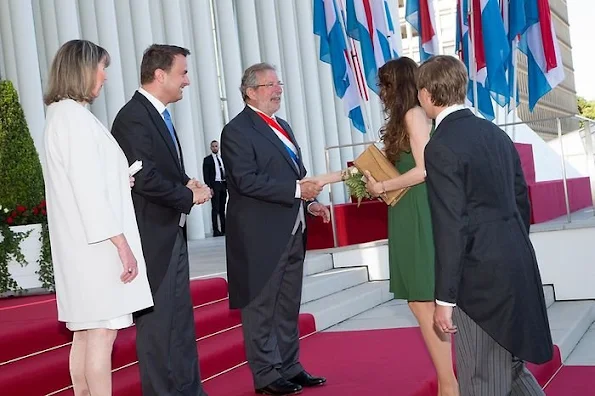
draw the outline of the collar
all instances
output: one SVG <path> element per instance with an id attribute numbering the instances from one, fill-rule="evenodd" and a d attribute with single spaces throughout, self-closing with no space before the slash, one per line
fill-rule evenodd
<path id="1" fill-rule="evenodd" d="M 435 128 L 438 128 L 439 124 L 449 115 L 457 111 L 461 110 L 465 108 L 465 106 L 461 104 L 456 104 L 458 105 L 454 105 L 447 107 L 438 114 L 435 120 Z"/>
<path id="2" fill-rule="evenodd" d="M 269 118 L 276 120 L 276 116 L 275 115 L 271 116 L 268 115 L 263 112 L 255 107 L 251 105 L 246 103 L 246 105 L 254 111 L 258 113 L 260 113 L 264 115 Z"/>
<path id="3" fill-rule="evenodd" d="M 166 105 L 165 105 L 158 99 L 150 93 L 141 87 L 138 90 L 139 94 L 140 93 L 148 99 L 155 108 L 159 114 L 163 117 L 163 113 L 166 109 Z"/>

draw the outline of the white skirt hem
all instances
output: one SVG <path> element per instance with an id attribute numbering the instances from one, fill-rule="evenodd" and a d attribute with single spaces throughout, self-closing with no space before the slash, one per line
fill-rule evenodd
<path id="1" fill-rule="evenodd" d="M 66 322 L 66 327 L 71 331 L 77 331 L 93 329 L 99 329 L 101 328 L 106 329 L 117 330 L 125 328 L 132 326 L 133 322 L 132 314 L 127 314 L 114 318 L 105 320 L 86 322 Z"/>

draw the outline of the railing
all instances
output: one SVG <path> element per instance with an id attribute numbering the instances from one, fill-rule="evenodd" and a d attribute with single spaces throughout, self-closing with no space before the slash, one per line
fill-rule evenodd
<path id="1" fill-rule="evenodd" d="M 553 123 L 548 129 L 553 129 L 557 131 L 557 137 L 560 160 L 561 177 L 563 184 L 567 223 L 572 223 L 570 202 L 568 188 L 568 176 L 567 161 L 569 156 L 566 153 L 564 138 L 568 138 L 573 133 L 577 133 L 576 138 L 583 146 L 583 151 L 577 152 L 573 152 L 572 156 L 584 156 L 586 166 L 582 174 L 586 176 L 590 177 L 590 189 L 592 202 L 595 202 L 595 159 L 594 155 L 592 131 L 595 131 L 595 121 L 579 115 L 568 115 L 562 116 L 532 120 L 527 122 L 523 121 L 500 124 L 498 126 L 509 134 L 514 142 L 519 143 L 532 143 L 528 137 L 536 136 L 532 133 L 523 133 L 518 128 L 524 126 L 530 127 L 531 124 L 538 124 L 542 126 Z M 549 143 L 548 144 L 555 152 L 555 148 Z M 583 128 L 578 127 L 582 122 Z M 580 173 L 580 169 L 575 169 Z M 595 210 L 593 214 L 595 217 Z"/>
<path id="2" fill-rule="evenodd" d="M 338 145 L 325 147 L 326 172 L 329 173 L 332 171 L 331 168 L 330 150 L 337 149 L 353 147 L 364 146 L 368 146 L 372 144 L 379 144 L 379 141 L 369 141 L 367 142 L 358 143 L 350 144 Z M 331 223 L 333 238 L 333 246 L 337 247 L 338 245 L 336 227 L 336 218 L 334 208 L 333 195 L 332 193 L 333 185 L 332 182 L 329 186 L 329 196 L 331 219 Z M 348 164 L 342 164 L 342 166 L 346 166 Z"/>
<path id="3" fill-rule="evenodd" d="M 572 222 L 568 186 L 567 164 L 563 136 L 568 136 L 569 133 L 578 133 L 580 140 L 584 146 L 584 152 L 579 154 L 573 153 L 574 156 L 579 155 L 584 155 L 586 160 L 586 167 L 583 173 L 590 178 L 590 188 L 592 201 L 595 203 L 595 162 L 592 133 L 595 132 L 595 120 L 577 115 L 570 115 L 566 116 L 539 119 L 526 122 L 522 121 L 502 124 L 497 125 L 504 130 L 511 136 L 512 140 L 518 143 L 533 143 L 526 137 L 533 137 L 533 142 L 539 142 L 533 130 L 523 133 L 522 127 L 537 123 L 544 124 L 550 122 L 555 123 L 555 128 L 557 131 L 557 138 L 559 142 L 559 152 L 566 211 L 567 223 Z M 331 163 L 330 152 L 333 150 L 363 146 L 381 143 L 378 141 L 368 141 L 366 142 L 331 146 L 325 147 L 326 172 L 329 173 L 336 170 L 331 169 Z M 338 247 L 335 208 L 335 202 L 333 202 L 333 185 L 329 183 L 329 197 L 331 217 L 331 224 L 333 236 L 333 243 L 334 247 Z M 582 129 L 573 130 L 572 125 L 578 125 L 579 122 L 583 123 Z M 581 130 L 585 130 L 584 131 L 581 137 Z M 346 166 L 346 164 L 341 164 L 341 166 Z M 593 213 L 595 217 L 595 210 Z"/>

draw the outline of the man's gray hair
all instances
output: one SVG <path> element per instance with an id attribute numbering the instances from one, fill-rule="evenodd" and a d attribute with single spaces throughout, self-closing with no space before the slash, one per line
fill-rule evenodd
<path id="1" fill-rule="evenodd" d="M 263 61 L 262 63 L 255 64 L 247 68 L 244 72 L 241 82 L 240 90 L 242 95 L 242 98 L 245 102 L 247 98 L 248 100 L 247 91 L 248 88 L 255 88 L 258 84 L 258 74 L 265 71 L 271 70 L 276 72 L 276 68 L 272 65 Z"/>

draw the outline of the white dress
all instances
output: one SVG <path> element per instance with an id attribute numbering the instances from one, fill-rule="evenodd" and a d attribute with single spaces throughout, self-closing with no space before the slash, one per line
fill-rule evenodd
<path id="1" fill-rule="evenodd" d="M 153 302 L 147 277 L 145 263 L 130 190 L 127 159 L 118 144 L 109 132 L 86 107 L 72 100 L 67 99 L 50 105 L 47 110 L 44 140 L 46 159 L 44 170 L 49 231 L 55 280 L 59 321 L 67 322 L 67 327 L 73 331 L 94 328 L 105 328 L 118 329 L 132 325 L 132 313 L 152 306 Z M 138 275 L 131 283 L 125 284 L 120 280 L 123 267 L 116 248 L 109 238 L 123 233 L 126 238 L 138 263 Z"/>

